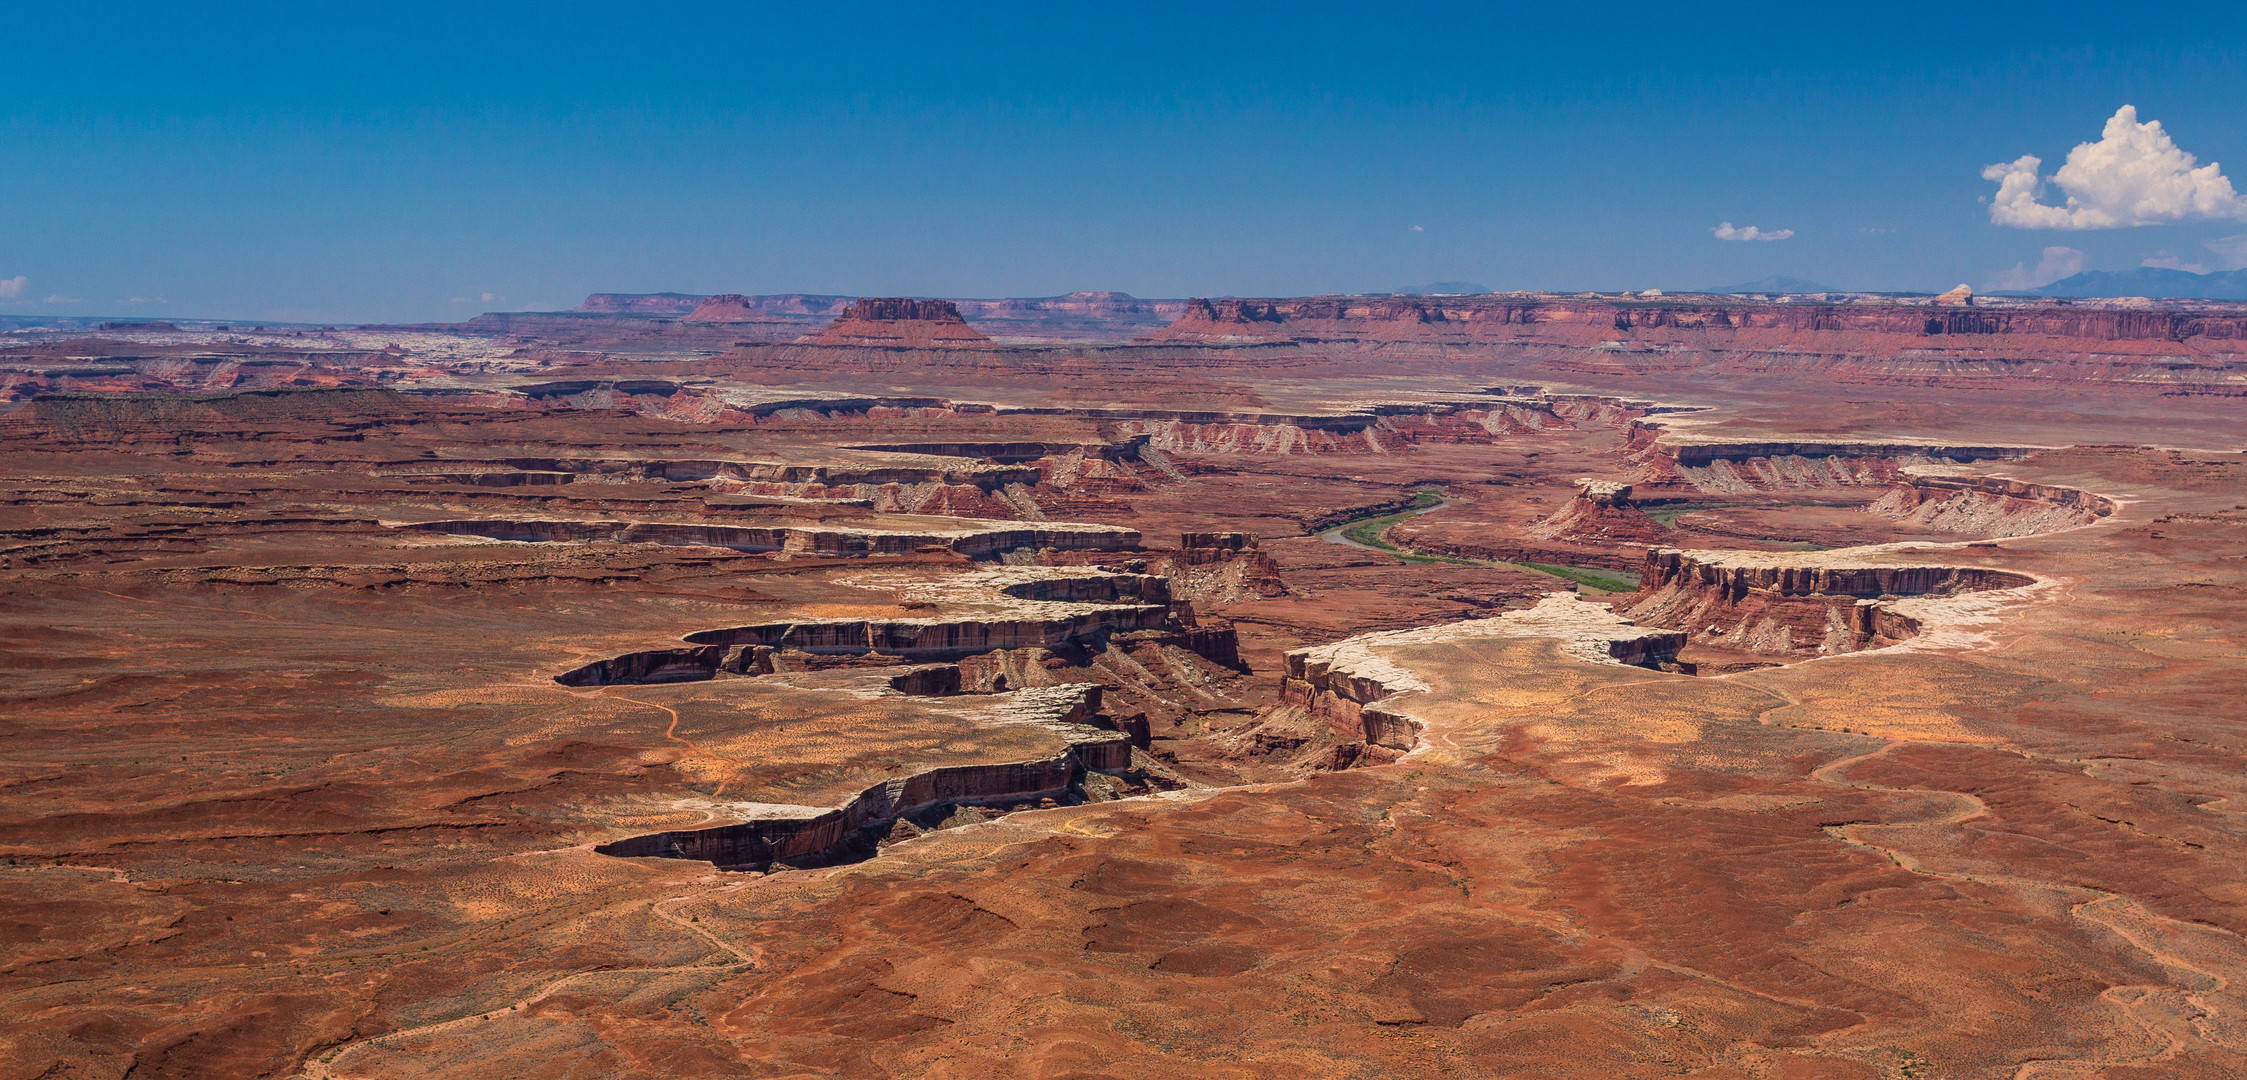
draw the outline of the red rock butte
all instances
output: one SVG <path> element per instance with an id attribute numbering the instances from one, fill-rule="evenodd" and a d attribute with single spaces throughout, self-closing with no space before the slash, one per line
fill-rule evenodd
<path id="1" fill-rule="evenodd" d="M 806 339 L 809 344 L 917 348 L 989 347 L 992 340 L 968 324 L 952 301 L 936 299 L 889 298 L 861 298 L 854 302 L 826 328 Z"/>

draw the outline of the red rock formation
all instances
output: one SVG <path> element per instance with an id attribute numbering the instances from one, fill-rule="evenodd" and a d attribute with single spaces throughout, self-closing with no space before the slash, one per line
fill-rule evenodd
<path id="1" fill-rule="evenodd" d="M 1713 344 L 1775 330 L 1787 334 L 1842 332 L 1892 339 L 1891 348 L 1907 347 L 1941 335 L 2030 336 L 2075 340 L 2180 342 L 2197 336 L 2229 341 L 2247 337 L 2247 311 L 2219 308 L 2184 310 L 2135 310 L 2054 302 L 1995 308 L 1890 301 L 1824 304 L 1759 302 L 1715 297 L 1668 297 L 1646 300 L 1577 299 L 1539 296 L 1432 298 L 1330 296 L 1294 299 L 1193 299 L 1177 322 L 1151 337 L 1163 341 L 1297 341 L 1301 342 L 1439 340 L 1471 341 L 1560 340 L 1589 345 L 1599 338 L 1645 331 L 1685 331 Z"/>
<path id="2" fill-rule="evenodd" d="M 1667 541 L 1669 532 L 1630 501 L 1632 486 L 1616 482 L 1584 479 L 1577 481 L 1577 494 L 1565 507 L 1530 529 L 1531 535 L 1577 541 L 1658 544 Z"/>
<path id="3" fill-rule="evenodd" d="M 1891 608 L 1888 602 L 1903 597 L 1939 596 L 2031 585 L 2035 579 L 2005 571 L 1962 566 L 1832 565 L 1817 562 L 1818 556 L 1738 552 L 1691 552 L 1664 548 L 1649 550 L 1640 577 L 1640 593 L 1629 600 L 1626 615 L 1645 624 L 1681 629 L 1695 642 L 1769 656 L 1815 656 L 1886 646 L 1919 633 L 1918 621 Z"/>
<path id="4" fill-rule="evenodd" d="M 1874 513 L 1944 531 L 1998 537 L 2021 536 L 2091 524 L 2114 513 L 2116 503 L 2103 496 L 2075 489 L 1983 476 L 1964 477 L 1915 475 L 1900 478 L 1896 486 L 1866 509 Z"/>
<path id="5" fill-rule="evenodd" d="M 799 867 L 823 865 L 871 855 L 873 844 L 858 835 L 925 808 L 996 801 L 1012 803 L 1067 795 L 1070 785 L 1086 771 L 1115 772 L 1131 768 L 1132 745 L 1126 732 L 1092 726 L 1100 716 L 1102 688 L 1089 683 L 1016 692 L 1023 699 L 1024 720 L 1045 725 L 1068 738 L 1067 748 L 1057 756 L 1038 760 L 936 768 L 871 786 L 842 807 L 809 816 L 780 816 L 735 825 L 645 835 L 597 846 L 598 853 L 620 857 L 654 857 L 704 860 L 725 869 L 764 870 L 777 861 Z"/>
<path id="6" fill-rule="evenodd" d="M 983 347 L 991 345 L 991 340 L 968 324 L 951 301 L 904 298 L 860 298 L 829 326 L 808 340 L 813 344 L 914 348 L 947 347 Z"/>

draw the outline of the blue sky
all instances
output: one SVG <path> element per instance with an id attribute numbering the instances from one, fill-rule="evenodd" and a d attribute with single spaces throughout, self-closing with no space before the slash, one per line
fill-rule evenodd
<path id="1" fill-rule="evenodd" d="M 2012 203 L 2013 225 L 1994 223 L 1985 167 L 2037 155 L 2045 179 L 2126 104 L 2247 192 L 2247 5 L 1902 7 L 1542 5 L 747 5 L 649 10 L 613 3 L 457 10 L 454 5 L 6 5 L 0 8 L 0 312 L 361 321 L 454 320 L 482 310 L 574 305 L 587 291 L 810 292 L 983 296 L 1116 288 L 1145 296 L 1311 294 L 1460 279 L 1503 288 L 1690 289 L 1789 273 L 1846 288 L 1919 289 L 2028 280 L 2037 266 L 2129 269 L 2149 260 L 2216 269 L 2247 260 L 2233 203 L 2111 228 L 2050 227 L 2095 220 Z M 1725 224 L 1790 235 L 1780 240 L 1719 240 Z M 2037 205 L 2061 206 L 2065 191 L 2048 184 Z"/>

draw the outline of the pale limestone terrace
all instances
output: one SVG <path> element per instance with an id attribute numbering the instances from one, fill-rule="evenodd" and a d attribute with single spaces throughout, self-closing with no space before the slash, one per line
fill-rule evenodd
<path id="1" fill-rule="evenodd" d="M 941 604 L 947 613 L 1027 619 L 1063 619 L 1087 613 L 1088 605 L 1105 606 L 1119 604 L 1167 605 L 1170 601 L 1169 582 L 1162 576 L 1113 572 L 1093 567 L 1004 565 L 938 576 L 909 572 L 873 572 L 836 578 L 836 584 L 885 592 L 892 591 L 907 604 Z"/>
<path id="2" fill-rule="evenodd" d="M 1640 626 L 1604 605 L 1587 602 L 1568 592 L 1547 593 L 1534 607 L 1489 618 L 1396 631 L 1374 632 L 1286 654 L 1291 677 L 1316 677 L 1379 682 L 1393 692 L 1430 689 L 1413 674 L 1383 657 L 1378 650 L 1397 647 L 1449 643 L 1482 638 L 1546 638 L 1556 641 L 1567 655 L 1589 662 L 1623 665 L 1660 650 L 1655 646 L 1675 632 Z"/>
<path id="3" fill-rule="evenodd" d="M 1388 658 L 1389 649 L 1497 638 L 1553 640 L 1567 656 L 1593 663 L 1636 666 L 1673 656 L 1687 638 L 1681 632 L 1638 626 L 1603 604 L 1586 603 L 1570 592 L 1549 593 L 1533 607 L 1490 618 L 1397 631 L 1376 632 L 1286 654 L 1287 672 L 1283 697 L 1335 722 L 1361 724 L 1366 744 L 1399 751 L 1413 749 L 1426 721 L 1394 706 L 1394 696 L 1432 689 L 1412 671 Z"/>

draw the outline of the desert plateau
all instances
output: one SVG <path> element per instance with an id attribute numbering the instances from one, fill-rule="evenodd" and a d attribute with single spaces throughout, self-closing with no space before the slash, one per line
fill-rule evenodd
<path id="1" fill-rule="evenodd" d="M 2247 4 L 2145 8 L 1607 4 L 974 5 L 176 4 L 8 5 L 0 109 L 0 1080 L 2247 1080 L 2247 180 Z"/>
<path id="2" fill-rule="evenodd" d="M 593 297 L 580 311 L 442 326 L 19 332 L 0 355 L 5 694 L 0 1053 L 8 1076 L 1478 1076 L 1495 1059 L 1543 1077 L 2239 1076 L 2247 1067 L 2243 794 L 2247 674 L 2247 309 L 2223 305 L 1842 298 L 1516 296 L 1168 302 L 1098 295 L 994 305 L 1038 333 L 979 327 L 964 302 L 894 299 Z"/>

